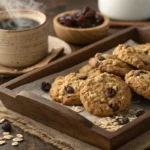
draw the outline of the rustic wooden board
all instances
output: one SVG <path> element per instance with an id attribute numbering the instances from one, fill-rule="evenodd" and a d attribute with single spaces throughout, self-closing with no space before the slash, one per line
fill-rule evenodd
<path id="1" fill-rule="evenodd" d="M 14 88 L 33 81 L 46 76 L 60 71 L 82 62 L 88 59 L 92 56 L 97 52 L 101 51 L 102 52 L 106 51 L 111 48 L 130 39 L 132 39 L 139 43 L 145 43 L 150 41 L 150 28 L 141 28 L 131 27 L 127 29 L 104 39 L 86 47 L 70 55 L 60 59 L 50 64 L 43 68 L 34 71 L 17 78 L 1 86 L 0 91 L 0 96 L 2 101 L 6 107 L 27 116 L 48 126 L 50 126 L 67 134 L 84 141 L 98 147 L 102 148 L 106 150 L 112 150 L 117 148 L 124 144 L 138 135 L 142 133 L 150 128 L 150 113 L 146 113 L 142 116 L 118 130 L 111 133 L 101 128 L 96 126 L 92 123 L 83 117 L 76 113 L 54 102 L 49 101 L 46 99 L 36 95 L 25 92 L 16 95 L 13 91 Z M 75 134 L 75 131 L 79 131 L 80 134 Z M 24 108 L 25 106 L 26 110 Z"/>
<path id="2" fill-rule="evenodd" d="M 59 150 L 56 147 L 49 144 L 47 144 L 38 138 L 25 132 L 22 130 L 14 126 L 13 125 L 13 130 L 11 134 L 15 136 L 15 135 L 19 133 L 20 135 L 21 133 L 24 137 L 24 141 L 19 144 L 19 146 L 15 147 L 11 146 L 12 141 L 11 140 L 7 140 L 7 144 L 6 144 L 2 146 L 0 146 L 0 150 Z M 1 128 L 0 129 L 0 133 L 1 133 L 0 135 L 2 135 L 2 131 L 3 132 Z"/>

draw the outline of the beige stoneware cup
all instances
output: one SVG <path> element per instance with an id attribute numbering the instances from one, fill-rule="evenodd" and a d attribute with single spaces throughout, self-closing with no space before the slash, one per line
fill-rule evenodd
<path id="1" fill-rule="evenodd" d="M 17 10 L 11 10 L 11 13 L 14 13 L 19 12 L 19 18 L 26 18 L 34 20 L 38 22 L 40 24 L 36 27 L 23 30 L 6 30 L 0 29 L 0 65 L 17 68 L 22 67 L 26 67 L 35 64 L 46 56 L 48 52 L 48 23 L 47 18 L 43 13 L 33 10 L 28 10 L 21 9 Z M 7 19 L 11 18 L 10 17 L 7 11 L 1 11 L 0 14 L 0 21 Z"/>

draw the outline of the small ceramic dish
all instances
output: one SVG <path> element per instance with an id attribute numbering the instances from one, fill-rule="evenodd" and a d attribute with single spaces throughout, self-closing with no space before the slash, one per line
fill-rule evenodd
<path id="1" fill-rule="evenodd" d="M 109 21 L 108 17 L 105 16 L 99 13 L 98 14 L 102 16 L 104 18 L 104 22 L 102 24 L 95 27 L 87 28 L 76 28 L 65 26 L 59 23 L 58 18 L 59 18 L 68 14 L 72 14 L 76 12 L 78 10 L 72 10 L 74 11 L 70 11 L 64 12 L 56 16 L 53 21 L 54 28 L 56 33 L 58 37 L 69 43 L 76 44 L 89 44 L 97 41 L 103 38 L 107 35 L 109 27 L 109 25 L 110 21 Z"/>

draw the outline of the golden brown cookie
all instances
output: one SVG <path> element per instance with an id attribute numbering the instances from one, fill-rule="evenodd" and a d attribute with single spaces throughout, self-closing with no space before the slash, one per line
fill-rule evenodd
<path id="1" fill-rule="evenodd" d="M 127 74 L 131 69 L 132 71 L 132 67 L 127 64 L 121 60 L 116 57 L 116 56 L 108 54 L 97 53 L 94 57 L 89 60 L 89 65 L 93 67 L 95 67 L 101 71 L 102 72 L 106 72 L 118 75 L 119 76 L 125 76 L 126 72 Z"/>
<path id="2" fill-rule="evenodd" d="M 135 48 L 137 50 L 143 51 L 145 54 L 150 55 L 150 43 L 145 43 L 147 44 L 142 44 L 133 46 L 133 48 Z"/>
<path id="3" fill-rule="evenodd" d="M 88 64 L 86 65 L 85 65 L 81 68 L 79 70 L 80 73 L 84 73 L 88 75 L 89 76 L 96 76 L 94 75 L 99 74 L 102 72 L 96 68 L 94 68 Z"/>
<path id="4" fill-rule="evenodd" d="M 86 74 L 76 73 L 70 73 L 70 74 L 64 77 L 65 76 L 61 76 L 57 77 L 52 85 L 50 92 L 50 94 L 51 98 L 55 101 L 60 102 L 65 105 L 81 105 L 80 97 L 79 94 L 80 90 L 87 78 L 88 78 Z"/>
<path id="5" fill-rule="evenodd" d="M 128 85 L 137 93 L 150 100 L 150 73 L 149 71 L 141 70 L 134 70 L 130 71 L 125 77 L 125 80 Z"/>
<path id="6" fill-rule="evenodd" d="M 119 77 L 115 75 L 106 73 L 102 73 L 92 78 L 89 77 L 86 82 L 83 86 L 80 91 L 80 98 L 82 103 L 86 110 L 94 115 L 101 116 L 106 116 L 113 115 L 125 109 L 130 104 L 131 100 L 131 94 L 130 89 L 126 83 Z"/>
<path id="7" fill-rule="evenodd" d="M 123 45 L 120 45 L 114 50 L 113 55 L 115 55 L 116 56 L 123 61 L 139 69 L 142 69 L 150 71 L 150 56 L 144 53 L 143 51 L 135 49 L 134 47 L 131 47 Z"/>

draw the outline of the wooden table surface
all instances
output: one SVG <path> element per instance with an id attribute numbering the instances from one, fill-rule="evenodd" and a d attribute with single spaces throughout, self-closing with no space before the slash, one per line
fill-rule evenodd
<path id="1" fill-rule="evenodd" d="M 80 9 L 87 5 L 95 9 L 96 10 L 98 10 L 97 5 L 97 0 L 61 0 L 36 0 L 42 2 L 47 6 L 46 14 L 48 15 L 50 23 L 49 32 L 50 35 L 55 35 L 55 33 L 53 29 L 53 26 L 52 21 L 54 16 L 64 11 L 69 10 L 76 9 Z M 0 150 L 14 150 L 12 149 L 19 150 L 30 150 L 28 149 L 37 150 L 57 150 L 54 146 L 46 144 L 41 140 L 33 136 L 26 133 L 25 133 L 19 129 L 15 128 L 15 131 L 13 132 L 17 132 L 18 130 L 24 134 L 25 138 L 25 142 L 19 146 L 13 149 L 10 143 L 0 147 Z M 123 28 L 111 28 L 109 32 L 109 34 L 112 34 L 121 30 Z M 78 46 L 72 45 L 72 48 L 75 50 L 79 48 Z M 9 79 L 0 81 L 1 82 L 6 81 Z M 2 131 L 0 128 L 0 135 Z"/>

